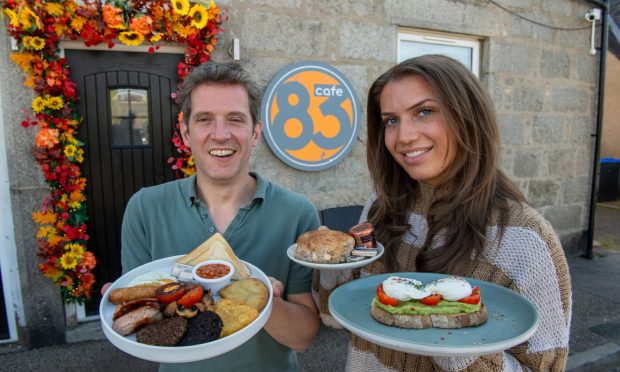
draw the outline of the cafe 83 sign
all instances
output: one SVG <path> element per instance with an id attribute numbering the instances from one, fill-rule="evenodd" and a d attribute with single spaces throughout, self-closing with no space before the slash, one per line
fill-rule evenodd
<path id="1" fill-rule="evenodd" d="M 272 152 L 282 161 L 292 167 L 307 171 L 319 171 L 335 166 L 352 150 L 359 131 L 359 103 L 351 83 L 336 69 L 324 63 L 306 61 L 287 66 L 272 79 L 266 91 L 262 106 L 263 134 Z"/>

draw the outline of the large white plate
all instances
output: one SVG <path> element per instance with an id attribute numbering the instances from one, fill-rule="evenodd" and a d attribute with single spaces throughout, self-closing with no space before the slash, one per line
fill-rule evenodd
<path id="1" fill-rule="evenodd" d="M 269 287 L 269 301 L 253 322 L 236 333 L 208 343 L 189 346 L 175 346 L 171 347 L 155 346 L 138 343 L 135 339 L 135 333 L 126 337 L 121 336 L 112 329 L 112 317 L 115 307 L 109 300 L 109 295 L 112 289 L 126 287 L 129 282 L 137 276 L 151 272 L 159 272 L 170 273 L 173 264 L 181 255 L 162 259 L 145 264 L 127 273 L 113 283 L 102 298 L 99 308 L 99 313 L 103 331 L 108 340 L 119 349 L 136 357 L 151 361 L 172 363 L 189 362 L 211 358 L 232 350 L 241 345 L 252 337 L 264 326 L 270 315 L 272 308 L 272 289 L 271 282 L 263 272 L 255 266 L 244 261 L 250 270 L 252 276 L 262 281 Z"/>
<path id="2" fill-rule="evenodd" d="M 524 297 L 504 287 L 476 279 L 466 278 L 472 285 L 480 287 L 483 302 L 487 308 L 489 320 L 483 325 L 458 329 L 441 329 L 437 328 L 417 329 L 407 329 L 384 325 L 373 318 L 370 313 L 371 304 L 376 294 L 377 285 L 391 275 L 417 279 L 423 284 L 447 276 L 442 274 L 424 273 L 396 273 L 372 276 L 349 282 L 337 288 L 329 297 L 329 311 L 336 321 L 356 335 L 379 345 L 404 352 L 432 356 L 470 356 L 488 354 L 505 350 L 524 342 L 532 336 L 537 328 L 539 320 L 537 311 L 533 304 Z"/>
<path id="3" fill-rule="evenodd" d="M 330 264 L 316 263 L 304 261 L 299 259 L 295 257 L 296 244 L 291 245 L 287 250 L 287 254 L 290 259 L 295 262 L 299 264 L 313 269 L 326 270 L 345 270 L 352 269 L 364 266 L 369 264 L 378 259 L 383 255 L 384 251 L 384 247 L 381 243 L 377 242 L 378 254 L 375 256 L 367 258 L 367 259 L 355 262 L 350 262 L 335 264 Z"/>

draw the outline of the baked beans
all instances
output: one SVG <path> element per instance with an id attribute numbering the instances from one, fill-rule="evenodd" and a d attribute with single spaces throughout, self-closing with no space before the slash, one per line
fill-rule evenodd
<path id="1" fill-rule="evenodd" d="M 214 263 L 216 264 L 207 264 L 198 268 L 195 273 L 202 278 L 207 279 L 214 279 L 222 277 L 227 275 L 230 271 L 230 267 L 224 264 Z"/>

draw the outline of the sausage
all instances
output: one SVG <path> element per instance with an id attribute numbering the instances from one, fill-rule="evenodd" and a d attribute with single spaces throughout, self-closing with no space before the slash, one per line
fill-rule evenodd
<path id="1" fill-rule="evenodd" d="M 109 299 L 111 303 L 118 304 L 122 304 L 127 302 L 145 298 L 155 298 L 156 296 L 155 292 L 157 288 L 161 286 L 161 284 L 140 285 L 132 287 L 120 288 L 114 289 L 110 294 Z"/>

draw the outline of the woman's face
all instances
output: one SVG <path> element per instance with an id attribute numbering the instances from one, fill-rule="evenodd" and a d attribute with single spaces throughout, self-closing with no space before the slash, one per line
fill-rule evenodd
<path id="1" fill-rule="evenodd" d="M 437 186 L 446 181 L 445 176 L 446 170 L 454 160 L 456 152 L 456 141 L 452 132 L 447 126 L 442 112 L 430 86 L 424 79 L 414 75 L 387 83 L 380 96 L 380 102 L 381 116 L 385 132 L 385 146 L 396 161 L 407 173 L 413 179 L 433 186 Z"/>

